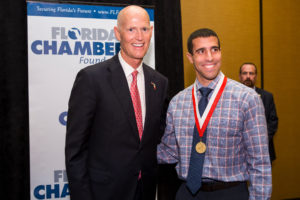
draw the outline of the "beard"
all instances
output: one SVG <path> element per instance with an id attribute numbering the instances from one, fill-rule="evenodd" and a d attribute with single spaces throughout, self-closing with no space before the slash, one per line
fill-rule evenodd
<path id="1" fill-rule="evenodd" d="M 247 79 L 243 81 L 243 84 L 249 87 L 253 88 L 254 86 L 254 82 L 252 80 L 248 79 Z"/>

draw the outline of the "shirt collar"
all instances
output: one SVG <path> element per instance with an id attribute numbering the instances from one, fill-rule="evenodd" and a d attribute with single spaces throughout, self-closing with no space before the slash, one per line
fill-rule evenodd
<path id="1" fill-rule="evenodd" d="M 216 86 L 221 77 L 221 74 L 224 74 L 220 71 L 216 78 L 210 83 L 207 87 L 213 90 L 213 88 L 214 90 Z M 196 84 L 197 90 L 198 90 L 203 87 L 204 87 L 198 80 L 197 78 L 196 80 Z"/>
<path id="2" fill-rule="evenodd" d="M 139 65 L 137 69 L 135 69 L 128 64 L 122 57 L 121 52 L 119 52 L 118 55 L 119 60 L 124 72 L 126 77 L 130 76 L 134 70 L 137 70 L 139 74 L 143 74 L 142 62 L 140 65 Z"/>

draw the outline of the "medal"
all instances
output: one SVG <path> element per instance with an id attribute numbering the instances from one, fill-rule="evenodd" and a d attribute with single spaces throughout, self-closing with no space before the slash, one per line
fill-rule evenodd
<path id="1" fill-rule="evenodd" d="M 197 143 L 195 147 L 197 153 L 201 154 L 205 152 L 206 151 L 206 147 L 205 143 L 204 143 L 201 141 Z"/>
<path id="2" fill-rule="evenodd" d="M 202 116 L 201 117 L 198 108 L 198 102 L 196 92 L 196 81 L 192 90 L 192 96 L 194 112 L 195 122 L 198 133 L 200 138 L 200 142 L 197 143 L 195 147 L 196 152 L 200 154 L 205 153 L 206 149 L 206 145 L 202 140 L 203 135 L 210 119 L 223 92 L 227 82 L 227 78 L 221 73 L 221 77 L 217 84 L 216 88 L 215 88 L 211 97 Z"/>

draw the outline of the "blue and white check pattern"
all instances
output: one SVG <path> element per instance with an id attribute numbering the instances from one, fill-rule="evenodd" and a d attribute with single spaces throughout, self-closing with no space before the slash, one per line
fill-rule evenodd
<path id="1" fill-rule="evenodd" d="M 243 85 L 233 80 L 228 79 L 225 89 L 207 126 L 207 139 L 206 143 L 207 147 L 204 164 L 202 177 L 226 182 L 233 181 L 249 181 L 249 188 L 250 200 L 270 199 L 272 188 L 272 179 L 268 148 L 268 140 L 267 129 L 263 105 L 260 98 L 254 90 Z M 194 118 L 192 100 L 192 86 L 189 87 L 177 94 L 170 102 L 167 114 L 167 124 L 164 135 L 158 147 L 158 163 L 177 163 L 176 169 L 180 179 L 186 180 L 188 173 L 195 121 Z M 218 77 L 207 86 L 213 90 L 221 76 L 218 74 Z M 203 86 L 196 80 L 197 90 Z M 201 97 L 200 91 L 197 95 L 199 100 Z"/>

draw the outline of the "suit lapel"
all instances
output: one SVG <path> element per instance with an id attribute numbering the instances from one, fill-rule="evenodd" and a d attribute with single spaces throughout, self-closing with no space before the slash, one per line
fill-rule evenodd
<path id="1" fill-rule="evenodd" d="M 255 88 L 256 91 L 260 96 L 265 107 L 267 106 L 267 99 L 265 98 L 267 98 L 263 90 L 259 88 Z"/>
<path id="2" fill-rule="evenodd" d="M 264 94 L 260 88 L 255 87 L 255 90 L 259 95 L 264 102 Z"/>
<path id="3" fill-rule="evenodd" d="M 153 101 L 150 100 L 153 100 L 155 97 L 155 92 L 154 94 L 155 88 L 156 86 L 154 81 L 152 80 L 153 78 L 151 71 L 146 67 L 148 66 L 143 65 L 144 74 L 145 84 L 145 94 L 146 108 L 146 112 L 144 128 L 142 140 L 143 142 L 143 138 L 147 137 L 148 131 L 146 131 L 150 129 L 151 119 L 151 117 L 153 109 Z"/>
<path id="4" fill-rule="evenodd" d="M 124 114 L 126 115 L 133 130 L 134 136 L 139 140 L 138 132 L 134 111 L 130 94 L 130 89 L 129 91 L 127 80 L 125 76 L 125 74 L 119 61 L 117 55 L 112 59 L 114 60 L 114 64 L 111 66 L 109 68 L 111 72 L 111 82 L 112 88 L 115 94 L 123 109 Z"/>

